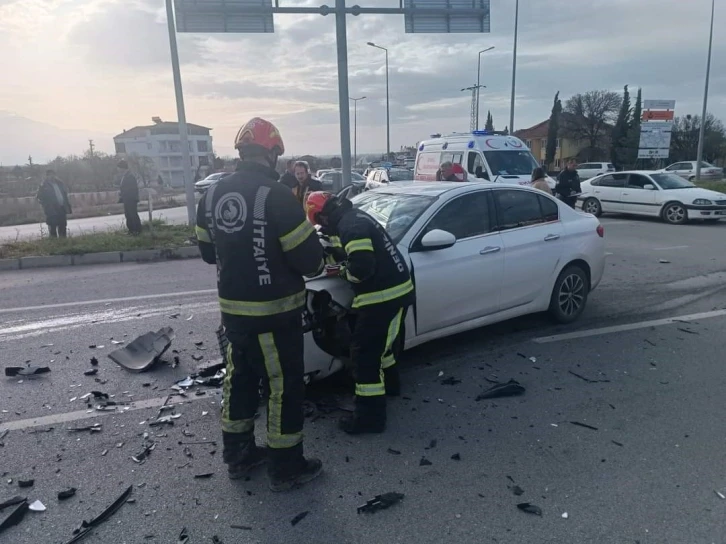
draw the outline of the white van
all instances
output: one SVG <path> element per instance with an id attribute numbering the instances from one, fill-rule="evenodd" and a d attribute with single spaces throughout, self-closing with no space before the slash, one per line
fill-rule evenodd
<path id="1" fill-rule="evenodd" d="M 493 133 L 483 130 L 467 133 L 454 133 L 446 135 L 434 135 L 431 139 L 420 142 L 418 149 L 413 178 L 417 181 L 435 181 L 440 164 L 447 161 L 460 164 L 468 173 L 469 182 L 477 179 L 488 181 L 530 185 L 532 171 L 540 166 L 526 145 L 519 139 L 513 136 Z M 555 180 L 547 176 L 548 185 L 554 189 Z"/>

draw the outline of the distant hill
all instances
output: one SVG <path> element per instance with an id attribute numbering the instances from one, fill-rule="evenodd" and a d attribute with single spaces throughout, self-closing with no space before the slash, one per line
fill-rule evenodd
<path id="1" fill-rule="evenodd" d="M 80 155 L 88 148 L 88 140 L 93 139 L 97 151 L 112 152 L 113 140 L 112 135 L 77 129 L 64 129 L 45 123 L 36 121 L 4 111 L 0 111 L 0 165 L 7 166 L 27 163 L 29 154 L 33 157 L 33 163 L 41 164 L 53 159 L 57 156 Z"/>

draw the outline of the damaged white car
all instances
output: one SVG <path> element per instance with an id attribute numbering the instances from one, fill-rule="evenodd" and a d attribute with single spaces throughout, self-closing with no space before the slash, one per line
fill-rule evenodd
<path id="1" fill-rule="evenodd" d="M 498 183 L 440 183 L 422 182 L 364 192 L 352 198 L 354 206 L 368 213 L 384 226 L 408 263 L 416 290 L 416 301 L 407 314 L 396 349 L 400 352 L 429 341 L 527 314 L 548 311 L 557 322 L 566 323 L 574 322 L 584 311 L 590 292 L 598 286 L 604 271 L 605 249 L 603 228 L 594 216 L 573 210 L 550 196 L 528 187 Z M 336 275 L 324 275 L 307 281 L 307 308 L 303 317 L 306 330 L 305 355 L 306 376 L 311 381 L 322 379 L 342 369 L 347 362 L 353 314 L 350 308 L 354 294 L 347 282 Z"/>

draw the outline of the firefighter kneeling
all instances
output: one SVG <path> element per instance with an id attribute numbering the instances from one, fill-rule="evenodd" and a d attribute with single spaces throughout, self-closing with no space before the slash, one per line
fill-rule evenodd
<path id="1" fill-rule="evenodd" d="M 354 366 L 356 403 L 354 414 L 341 420 L 340 428 L 350 434 L 379 433 L 384 431 L 386 422 L 386 394 L 399 395 L 400 381 L 394 353 L 394 345 L 404 323 L 405 309 L 414 302 L 414 289 L 408 268 L 401 254 L 382 226 L 366 213 L 353 208 L 350 201 L 324 192 L 313 192 L 307 198 L 306 209 L 309 221 L 322 226 L 323 234 L 339 238 L 347 257 L 342 274 L 351 284 L 355 294 L 352 305 L 356 317 L 352 336 L 350 354 Z"/>

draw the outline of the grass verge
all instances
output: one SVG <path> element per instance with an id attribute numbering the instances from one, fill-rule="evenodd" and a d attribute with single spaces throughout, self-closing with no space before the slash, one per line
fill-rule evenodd
<path id="1" fill-rule="evenodd" d="M 726 193 L 726 180 L 721 180 L 719 181 L 704 181 L 696 182 L 695 184 L 700 187 L 711 190 L 723 193 Z"/>
<path id="2" fill-rule="evenodd" d="M 181 247 L 195 243 L 193 229 L 186 225 L 166 225 L 159 221 L 154 221 L 152 234 L 148 223 L 144 224 L 143 233 L 137 236 L 130 236 L 125 229 L 115 229 L 107 231 L 73 236 L 63 239 L 52 239 L 45 237 L 36 240 L 18 241 L 10 242 L 0 245 L 0 259 L 16 258 L 34 256 L 65 255 L 71 254 L 75 255 L 101 252 L 175 248 Z"/>

